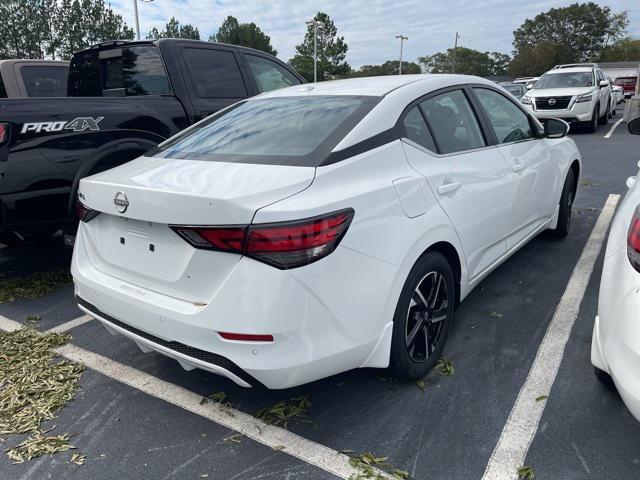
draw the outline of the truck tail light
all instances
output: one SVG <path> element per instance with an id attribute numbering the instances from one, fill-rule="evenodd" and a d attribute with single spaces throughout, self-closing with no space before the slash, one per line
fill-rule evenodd
<path id="1" fill-rule="evenodd" d="M 631 264 L 636 271 L 640 272 L 640 206 L 635 209 L 628 232 L 627 239 L 627 255 Z"/>
<path id="2" fill-rule="evenodd" d="M 173 230 L 194 247 L 242 254 L 281 269 L 294 268 L 312 263 L 332 253 L 338 245 L 346 232 L 354 215 L 352 208 L 316 217 L 296 221 L 265 224 L 254 224 L 247 226 L 217 227 L 194 227 L 172 226 Z"/>
<path id="3" fill-rule="evenodd" d="M 9 140 L 9 128 L 10 128 L 8 123 L 0 123 L 0 145 L 2 145 Z"/>
<path id="4" fill-rule="evenodd" d="M 75 208 L 76 215 L 77 219 L 86 223 L 90 221 L 97 216 L 101 212 L 91 209 L 85 205 L 79 200 L 77 200 Z"/>

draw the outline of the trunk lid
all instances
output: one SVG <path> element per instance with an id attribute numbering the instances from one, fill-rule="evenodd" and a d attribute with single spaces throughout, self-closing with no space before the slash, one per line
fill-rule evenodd
<path id="1" fill-rule="evenodd" d="M 293 195 L 308 187 L 314 178 L 316 168 L 153 158 L 142 157 L 119 167 L 83 179 L 80 184 L 79 195 L 85 205 L 102 213 L 82 227 L 86 250 L 92 264 L 103 272 L 132 284 L 177 298 L 196 303 L 208 303 L 240 259 L 240 255 L 194 248 L 172 230 L 168 225 L 247 225 L 251 222 L 256 211 L 265 206 Z M 117 196 L 120 204 L 113 203 Z"/>

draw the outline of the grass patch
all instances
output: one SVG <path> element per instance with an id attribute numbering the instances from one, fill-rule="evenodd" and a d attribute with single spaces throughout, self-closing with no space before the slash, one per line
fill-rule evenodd
<path id="1" fill-rule="evenodd" d="M 68 444 L 67 435 L 47 436 L 41 431 L 41 423 L 53 419 L 57 411 L 74 396 L 78 381 L 84 368 L 81 364 L 65 361 L 54 361 L 56 355 L 53 349 L 64 345 L 71 337 L 67 334 L 50 333 L 42 334 L 28 326 L 13 332 L 0 332 L 0 435 L 33 433 L 31 437 L 7 452 L 13 462 L 20 463 L 44 454 L 67 450 L 73 447 Z"/>
<path id="2" fill-rule="evenodd" d="M 255 412 L 254 416 L 265 423 L 286 428 L 290 420 L 304 421 L 308 411 L 311 406 L 308 396 L 305 395 L 286 400 L 281 401 L 270 407 L 262 408 Z"/>
<path id="3" fill-rule="evenodd" d="M 0 278 L 0 303 L 11 302 L 17 300 L 28 300 L 38 298 L 54 291 L 64 286 L 71 284 L 72 278 L 68 268 L 60 268 L 47 272 L 38 272 L 28 276 L 8 279 Z"/>
<path id="4" fill-rule="evenodd" d="M 534 480 L 535 478 L 535 474 L 533 468 L 530 466 L 523 466 L 517 469 L 518 480 Z"/>
<path id="5" fill-rule="evenodd" d="M 455 371 L 452 363 L 447 357 L 441 356 L 438 360 L 436 365 L 436 369 L 441 375 L 446 376 L 450 376 L 454 375 Z"/>
<path id="6" fill-rule="evenodd" d="M 387 461 L 389 457 L 383 456 L 376 456 L 370 452 L 365 452 L 358 454 L 348 453 L 351 451 L 342 451 L 350 455 L 349 463 L 357 472 L 350 476 L 348 480 L 362 480 L 367 479 L 382 480 L 386 480 L 386 477 L 377 470 L 382 470 L 391 475 L 392 479 L 405 480 L 411 478 L 409 472 L 395 468 L 389 465 Z"/>

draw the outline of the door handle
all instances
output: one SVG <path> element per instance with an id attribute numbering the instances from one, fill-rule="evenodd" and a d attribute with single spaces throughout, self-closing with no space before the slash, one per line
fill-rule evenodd
<path id="1" fill-rule="evenodd" d="M 519 172 L 525 169 L 525 165 L 521 163 L 514 163 L 512 167 L 512 171 L 515 173 Z"/>
<path id="2" fill-rule="evenodd" d="M 451 182 L 438 186 L 437 191 L 440 195 L 444 195 L 448 193 L 452 192 L 458 189 L 462 186 L 462 184 L 458 182 Z"/>

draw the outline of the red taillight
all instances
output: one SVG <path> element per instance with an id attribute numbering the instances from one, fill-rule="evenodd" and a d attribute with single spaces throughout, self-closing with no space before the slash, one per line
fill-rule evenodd
<path id="1" fill-rule="evenodd" d="M 627 254 L 630 262 L 634 269 L 640 272 L 640 205 L 635 211 L 628 231 L 627 240 Z"/>
<path id="2" fill-rule="evenodd" d="M 9 138 L 9 124 L 5 123 L 0 123 L 0 145 L 4 144 Z"/>
<path id="3" fill-rule="evenodd" d="M 84 222 L 88 222 L 97 216 L 101 212 L 91 209 L 85 205 L 79 200 L 77 200 L 75 207 L 76 216 L 79 220 Z"/>
<path id="4" fill-rule="evenodd" d="M 247 334 L 224 332 L 218 332 L 221 337 L 227 340 L 239 341 L 260 342 L 273 342 L 273 336 L 266 334 Z"/>
<path id="5" fill-rule="evenodd" d="M 281 269 L 293 268 L 309 264 L 322 258 L 333 252 L 346 232 L 354 214 L 352 208 L 317 217 L 298 221 L 267 224 L 254 224 L 247 227 L 242 226 L 226 227 L 191 227 L 173 226 L 174 231 L 195 247 L 243 254 Z"/>

